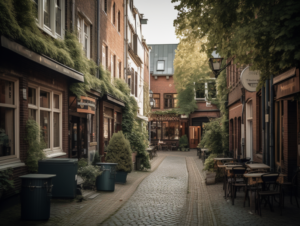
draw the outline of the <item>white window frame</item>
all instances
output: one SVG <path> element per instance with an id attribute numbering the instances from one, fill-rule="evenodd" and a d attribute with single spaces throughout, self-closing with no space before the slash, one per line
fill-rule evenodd
<path id="1" fill-rule="evenodd" d="M 91 27 L 90 23 L 84 19 L 82 17 L 78 16 L 77 23 L 77 31 L 82 33 L 79 34 L 81 38 L 79 41 L 82 45 L 83 50 L 84 50 L 85 44 L 85 38 L 87 35 L 87 49 L 86 56 L 89 60 L 90 58 L 90 47 L 91 37 L 90 33 Z M 84 29 L 84 25 L 88 26 L 87 27 L 87 34 L 85 34 Z M 78 25 L 78 20 L 79 22 L 80 25 Z"/>
<path id="2" fill-rule="evenodd" d="M 47 157 L 55 157 L 59 156 L 66 155 L 62 148 L 62 117 L 62 93 L 43 87 L 33 84 L 29 83 L 28 88 L 32 88 L 36 90 L 36 105 L 28 104 L 28 109 L 31 109 L 36 110 L 36 121 L 39 126 L 40 126 L 40 110 L 50 112 L 50 139 L 49 144 L 50 142 L 50 148 L 44 149 L 44 151 Z M 60 131 L 59 142 L 60 143 L 59 147 L 54 147 L 54 113 L 59 113 L 59 133 Z M 50 108 L 46 108 L 40 107 L 40 103 L 39 98 L 41 89 L 42 91 L 50 92 Z M 59 97 L 59 109 L 54 108 L 54 94 L 58 95 Z"/>
<path id="3" fill-rule="evenodd" d="M 55 23 L 56 17 L 55 13 L 56 5 L 56 0 L 50 0 L 50 27 L 52 28 L 50 28 L 45 25 L 44 24 L 44 0 L 38 0 L 38 10 L 37 15 L 38 13 L 37 23 L 38 27 L 45 32 L 51 36 L 55 38 L 62 39 L 64 39 L 65 33 L 64 24 L 65 26 L 65 0 L 60 0 L 61 2 L 61 35 L 57 34 L 56 31 L 56 21 Z"/>
<path id="4" fill-rule="evenodd" d="M 157 71 L 165 71 L 165 60 L 157 60 L 156 72 Z M 159 63 L 163 63 L 163 68 L 161 69 L 159 69 Z"/>
<path id="5" fill-rule="evenodd" d="M 12 161 L 20 158 L 19 139 L 19 93 L 19 80 L 11 77 L 5 76 L 0 76 L 0 80 L 1 79 L 15 83 L 14 84 L 14 104 L 10 104 L 0 103 L 0 107 L 8 108 L 12 108 L 15 109 L 14 112 L 14 129 L 15 149 L 15 155 L 5 156 L 0 157 L 0 166 L 2 165 L 1 161 L 5 159 L 4 164 L 11 163 Z"/>
<path id="6" fill-rule="evenodd" d="M 194 89 L 195 96 L 195 100 L 201 100 L 205 101 L 207 100 L 208 92 L 208 83 L 210 82 L 206 81 L 208 82 L 204 82 L 205 88 L 205 97 L 197 98 L 196 95 L 196 90 Z M 216 85 L 216 80 L 215 78 L 211 78 L 210 80 L 215 82 Z M 218 93 L 217 88 L 216 90 L 216 96 Z M 194 81 L 194 85 L 195 87 L 195 83 Z M 211 99 L 215 99 L 217 98 L 213 98 Z"/>

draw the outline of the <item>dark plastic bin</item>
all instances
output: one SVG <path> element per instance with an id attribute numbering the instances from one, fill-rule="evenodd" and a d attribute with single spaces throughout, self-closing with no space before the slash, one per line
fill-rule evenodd
<path id="1" fill-rule="evenodd" d="M 116 170 L 117 163 L 97 163 L 97 166 L 99 166 L 101 171 L 103 171 L 103 173 L 99 176 L 97 177 L 96 182 L 96 187 L 98 191 L 113 191 L 115 190 L 115 186 Z"/>
<path id="2" fill-rule="evenodd" d="M 56 174 L 56 176 L 53 180 L 53 186 L 52 197 L 57 198 L 75 198 L 76 196 L 77 179 L 78 159 L 62 158 L 58 159 L 48 159 L 40 160 L 38 166 L 38 172 L 42 174 Z"/>
<path id="3" fill-rule="evenodd" d="M 22 181 L 21 198 L 21 218 L 25 220 L 48 220 L 50 216 L 50 202 L 52 186 L 52 179 L 57 175 L 43 174 L 27 174 L 20 177 Z"/>

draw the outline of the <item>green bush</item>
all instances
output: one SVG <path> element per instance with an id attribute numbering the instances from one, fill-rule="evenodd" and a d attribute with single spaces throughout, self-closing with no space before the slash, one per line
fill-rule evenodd
<path id="1" fill-rule="evenodd" d="M 25 162 L 29 172 L 36 173 L 38 170 L 38 161 L 45 158 L 45 155 L 43 150 L 46 148 L 46 144 L 44 140 L 43 134 L 39 126 L 36 122 L 35 120 L 29 119 L 27 122 L 26 126 L 26 130 L 27 134 L 25 140 L 27 141 L 28 145 L 27 157 L 26 162 Z"/>
<path id="2" fill-rule="evenodd" d="M 83 184 L 84 188 L 92 188 L 92 190 L 95 186 L 96 180 L 96 178 L 102 174 L 102 171 L 100 171 L 99 167 L 96 167 L 92 165 L 88 165 L 83 167 L 82 167 L 78 169 L 78 175 L 82 178 L 84 182 Z"/>
<path id="3" fill-rule="evenodd" d="M 115 163 L 117 163 L 117 170 L 120 171 L 131 172 L 132 170 L 132 153 L 129 141 L 125 138 L 122 131 L 117 132 L 119 133 L 114 133 L 111 139 L 107 148 L 106 162 Z"/>
<path id="4" fill-rule="evenodd" d="M 79 158 L 78 165 L 78 169 L 79 169 L 88 165 L 87 159 L 83 158 L 81 158 L 80 160 Z"/>
<path id="5" fill-rule="evenodd" d="M 180 137 L 179 142 L 179 146 L 180 148 L 184 148 L 188 147 L 188 139 L 186 135 L 184 135 Z"/>
<path id="6" fill-rule="evenodd" d="M 95 154 L 92 164 L 92 165 L 96 166 L 97 163 L 101 162 L 99 152 L 100 151 L 96 151 Z"/>
<path id="7" fill-rule="evenodd" d="M 12 180 L 13 172 L 13 171 L 10 167 L 9 169 L 1 171 L 0 172 L 0 190 L 6 191 L 13 190 L 15 188 L 14 183 L 14 181 Z"/>
<path id="8" fill-rule="evenodd" d="M 214 169 L 214 161 L 213 159 L 217 157 L 217 154 L 210 154 L 207 159 L 206 158 L 204 165 L 204 169 L 202 170 L 206 170 L 212 172 L 216 171 Z"/>

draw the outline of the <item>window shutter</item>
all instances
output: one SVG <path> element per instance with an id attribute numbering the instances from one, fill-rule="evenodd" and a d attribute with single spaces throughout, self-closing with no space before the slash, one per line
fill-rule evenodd
<path id="1" fill-rule="evenodd" d="M 137 71 L 135 74 L 135 95 L 137 98 L 137 91 L 138 85 L 137 87 L 138 82 L 137 75 Z"/>

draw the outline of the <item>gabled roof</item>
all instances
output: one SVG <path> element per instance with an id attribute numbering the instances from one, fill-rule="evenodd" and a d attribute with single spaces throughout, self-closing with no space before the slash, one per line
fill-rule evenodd
<path id="1" fill-rule="evenodd" d="M 173 62 L 175 58 L 175 51 L 177 48 L 178 44 L 154 44 L 152 45 L 148 45 L 153 48 L 152 49 L 150 53 L 150 71 L 152 75 L 158 76 L 162 76 L 173 75 L 174 73 L 174 67 Z M 157 61 L 160 60 L 164 60 L 165 62 L 165 70 L 163 71 L 157 71 Z"/>

